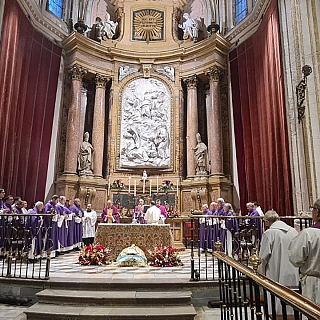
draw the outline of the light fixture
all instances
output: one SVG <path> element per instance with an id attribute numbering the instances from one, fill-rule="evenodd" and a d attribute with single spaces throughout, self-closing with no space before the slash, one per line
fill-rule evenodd
<path id="1" fill-rule="evenodd" d="M 312 69 L 311 66 L 307 65 L 304 65 L 302 68 L 302 72 L 304 76 L 303 78 L 296 87 L 297 108 L 298 114 L 298 122 L 300 123 L 305 113 L 305 107 L 303 104 L 303 103 L 305 99 L 305 93 L 307 86 L 307 77 L 312 73 Z"/>

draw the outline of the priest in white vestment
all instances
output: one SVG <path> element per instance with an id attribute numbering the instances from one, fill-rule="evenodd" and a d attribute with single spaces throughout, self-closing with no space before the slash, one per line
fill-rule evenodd
<path id="1" fill-rule="evenodd" d="M 145 216 L 145 220 L 146 220 L 148 224 L 158 224 L 160 219 L 161 219 L 161 211 L 156 205 L 155 201 L 151 201 L 151 207 L 148 208 L 146 213 Z"/>
<path id="2" fill-rule="evenodd" d="M 312 208 L 312 219 L 314 223 L 311 227 L 302 230 L 292 241 L 289 247 L 289 258 L 291 263 L 295 266 L 300 268 L 302 287 L 302 295 L 320 305 L 320 228 L 320 198 L 316 200 Z"/>
<path id="3" fill-rule="evenodd" d="M 264 216 L 265 225 L 270 227 L 262 234 L 261 245 L 259 255 L 262 260 L 259 271 L 267 277 L 285 286 L 292 288 L 298 288 L 299 282 L 299 272 L 298 268 L 293 266 L 289 261 L 288 248 L 291 241 L 297 234 L 296 230 L 284 222 L 280 220 L 279 216 L 275 210 L 269 210 Z M 276 314 L 282 314 L 281 304 L 279 299 L 276 299 Z M 271 315 L 271 300 L 269 297 L 268 302 L 268 311 Z M 287 314 L 292 314 L 294 310 L 287 308 Z"/>
<path id="4" fill-rule="evenodd" d="M 97 214 L 95 210 L 92 210 L 92 205 L 88 204 L 86 209 L 82 218 L 83 231 L 83 235 L 82 238 L 83 242 L 86 246 L 92 244 L 93 244 L 95 235 L 95 226 L 97 219 Z"/>

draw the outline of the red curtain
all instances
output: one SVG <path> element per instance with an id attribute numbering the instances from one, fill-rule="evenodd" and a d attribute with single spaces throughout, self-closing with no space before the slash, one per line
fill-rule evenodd
<path id="1" fill-rule="evenodd" d="M 6 1 L 4 15 L 1 44 L 0 67 L 0 165 L 0 187 L 6 188 L 6 193 L 20 196 L 30 203 L 39 200 L 44 200 L 53 119 L 57 86 L 61 55 L 61 48 L 51 42 L 34 29 L 15 0 Z"/>
<path id="2" fill-rule="evenodd" d="M 251 201 L 257 201 L 265 211 L 272 208 L 276 210 L 280 215 L 291 215 L 293 206 L 289 152 L 285 109 L 283 75 L 282 71 L 279 22 L 277 1 L 273 0 L 258 30 L 254 35 L 231 52 L 229 56 L 230 62 L 233 106 L 234 110 L 235 136 L 240 195 L 241 212 L 246 213 L 246 202 Z"/>

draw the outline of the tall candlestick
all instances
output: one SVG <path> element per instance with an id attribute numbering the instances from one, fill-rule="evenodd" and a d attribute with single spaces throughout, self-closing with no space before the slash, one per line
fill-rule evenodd
<path id="1" fill-rule="evenodd" d="M 136 198 L 136 180 L 134 180 L 134 195 Z"/>
<path id="2" fill-rule="evenodd" d="M 110 187 L 111 189 L 110 177 L 108 180 L 108 196 L 110 196 Z"/>
<path id="3" fill-rule="evenodd" d="M 152 195 L 152 180 L 150 180 L 150 191 L 149 194 L 151 198 Z"/>
<path id="4" fill-rule="evenodd" d="M 157 188 L 157 192 L 158 194 L 159 186 L 159 177 L 157 175 L 157 186 L 156 190 Z"/>
<path id="5" fill-rule="evenodd" d="M 177 198 L 179 194 L 179 180 L 177 180 Z"/>
<path id="6" fill-rule="evenodd" d="M 146 181 L 147 180 L 143 179 L 143 195 L 145 192 L 145 187 Z"/>
<path id="7" fill-rule="evenodd" d="M 131 176 L 129 176 L 128 188 L 128 192 L 130 195 L 131 181 Z"/>

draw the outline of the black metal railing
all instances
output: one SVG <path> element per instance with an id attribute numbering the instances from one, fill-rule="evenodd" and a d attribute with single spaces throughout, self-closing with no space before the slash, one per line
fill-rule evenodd
<path id="1" fill-rule="evenodd" d="M 251 320 L 256 319 L 260 320 L 265 319 L 289 319 L 300 320 L 302 315 L 311 320 L 320 319 L 320 306 L 305 298 L 293 290 L 277 283 L 265 277 L 257 272 L 257 263 L 252 269 L 221 252 L 216 251 L 212 254 L 218 262 L 219 278 L 218 277 L 220 298 L 221 320 L 236 319 L 240 319 Z"/>
<path id="2" fill-rule="evenodd" d="M 187 247 L 191 248 L 191 280 L 217 280 L 218 274 L 217 263 L 212 253 L 216 250 L 215 242 L 221 242 L 221 251 L 245 265 L 248 265 L 248 261 L 254 248 L 259 252 L 261 236 L 265 228 L 262 216 L 224 216 L 202 215 L 191 215 L 189 221 L 184 222 L 184 242 Z M 279 218 L 299 231 L 312 225 L 312 217 L 307 216 L 283 216 Z"/>
<path id="3" fill-rule="evenodd" d="M 42 214 L 41 216 L 36 214 L 0 214 L 0 277 L 22 278 L 39 279 L 49 279 L 51 253 L 52 245 L 51 233 L 52 227 L 52 214 Z"/>

